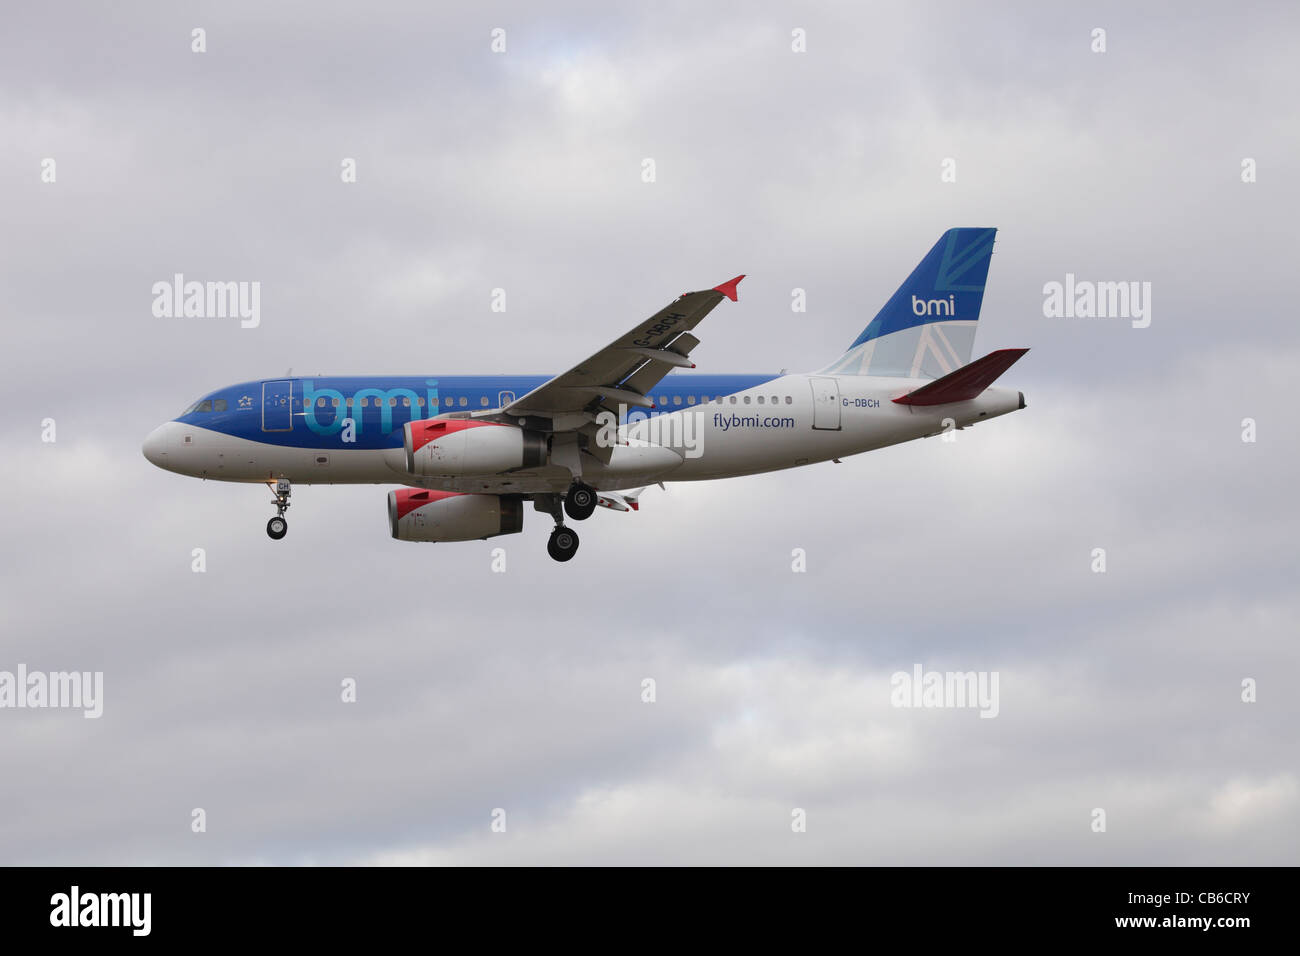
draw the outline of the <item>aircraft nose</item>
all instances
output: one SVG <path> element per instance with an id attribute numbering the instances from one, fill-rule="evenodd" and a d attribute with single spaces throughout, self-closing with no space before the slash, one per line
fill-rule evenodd
<path id="1" fill-rule="evenodd" d="M 163 468 L 167 467 L 166 441 L 167 435 L 167 425 L 164 424 L 154 429 L 145 439 L 142 446 L 142 453 L 147 460 L 156 466 Z"/>

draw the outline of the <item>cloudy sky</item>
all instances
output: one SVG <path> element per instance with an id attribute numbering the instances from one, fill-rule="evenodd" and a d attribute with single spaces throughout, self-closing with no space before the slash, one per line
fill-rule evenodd
<path id="1" fill-rule="evenodd" d="M 1300 141 L 1294 110 L 1300 30 L 1294 5 L 768 4 L 431 4 L 424 3 L 25 4 L 8 12 L 0 46 L 0 263 L 3 436 L 0 669 L 103 671 L 104 713 L 0 709 L 0 863 L 446 863 L 1255 864 L 1298 861 L 1300 786 L 1295 386 L 1300 346 L 1294 290 Z M 139 453 L 145 434 L 215 387 L 285 373 L 558 373 L 682 293 L 748 272 L 739 304 L 723 303 L 699 329 L 701 371 L 815 370 L 839 355 L 946 227 L 1000 227 L 975 351 L 1030 346 L 1005 382 L 1025 390 L 1029 409 L 977 428 L 784 474 L 648 490 L 638 514 L 597 513 L 570 564 L 545 556 L 548 521 L 529 511 L 523 535 L 451 546 L 393 542 L 385 524 L 386 487 L 297 486 L 287 539 L 268 540 L 269 495 L 259 486 L 205 483 L 152 468 Z M 151 285 L 174 275 L 262 283 L 262 323 L 153 317 Z M 1152 321 L 1046 318 L 1042 286 L 1065 277 L 1152 283 Z M 890 675 L 915 668 L 998 673 L 1000 713 L 892 707 Z M 356 159 L 357 183 L 341 182 L 343 159 Z M 507 312 L 490 311 L 494 288 L 507 290 Z"/>

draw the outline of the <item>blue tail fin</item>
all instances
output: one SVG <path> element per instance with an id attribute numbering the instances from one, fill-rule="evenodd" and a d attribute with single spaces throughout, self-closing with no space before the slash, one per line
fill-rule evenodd
<path id="1" fill-rule="evenodd" d="M 952 228 L 945 233 L 841 358 L 822 371 L 826 374 L 896 376 L 937 378 L 969 363 L 995 236 L 996 228 Z"/>

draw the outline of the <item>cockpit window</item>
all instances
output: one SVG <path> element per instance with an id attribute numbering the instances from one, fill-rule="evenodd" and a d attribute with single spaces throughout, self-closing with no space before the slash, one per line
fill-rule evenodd
<path id="1" fill-rule="evenodd" d="M 199 405 L 198 412 L 202 413 L 206 413 L 211 411 L 212 404 L 211 400 L 203 400 Z"/>
<path id="2" fill-rule="evenodd" d="M 223 399 L 214 400 L 213 410 L 216 412 L 225 412 L 227 409 L 227 400 Z"/>

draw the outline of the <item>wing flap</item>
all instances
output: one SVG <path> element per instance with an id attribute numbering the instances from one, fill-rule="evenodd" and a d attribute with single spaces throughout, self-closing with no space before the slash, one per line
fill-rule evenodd
<path id="1" fill-rule="evenodd" d="M 686 356 L 672 349 L 656 349 L 637 347 L 628 347 L 623 350 L 639 355 L 643 358 L 663 362 L 673 367 L 682 368 L 694 368 L 695 366 Z"/>

